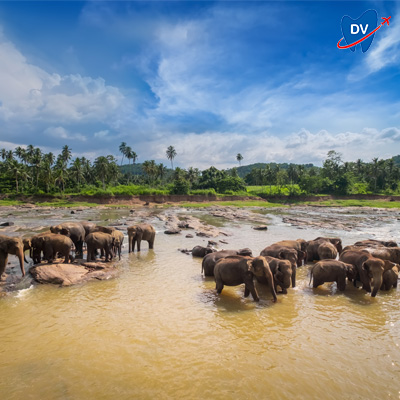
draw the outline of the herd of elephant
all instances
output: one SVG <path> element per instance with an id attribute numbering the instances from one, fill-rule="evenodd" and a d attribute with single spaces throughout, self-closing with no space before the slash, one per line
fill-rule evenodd
<path id="1" fill-rule="evenodd" d="M 195 246 L 192 250 L 192 255 L 202 257 L 202 272 L 207 276 L 214 276 L 217 292 L 221 293 L 224 285 L 231 286 L 245 284 L 245 298 L 251 293 L 254 300 L 259 302 L 259 297 L 254 284 L 254 278 L 261 283 L 267 284 L 275 303 L 277 299 L 276 295 L 280 288 L 280 293 L 287 294 L 287 289 L 296 285 L 296 272 L 297 268 L 308 262 L 316 262 L 310 269 L 310 282 L 316 288 L 326 282 L 336 282 L 338 290 L 344 291 L 346 287 L 346 278 L 357 286 L 357 282 L 361 282 L 362 288 L 375 297 L 379 290 L 389 290 L 397 287 L 400 258 L 400 249 L 394 241 L 380 241 L 371 239 L 357 242 L 353 245 L 342 248 L 342 242 L 340 238 L 333 238 L 319 237 L 308 242 L 302 239 L 294 240 L 286 240 L 275 243 L 263 249 L 258 257 L 253 257 L 250 249 L 230 250 L 217 251 L 210 247 Z"/>
<path id="2" fill-rule="evenodd" d="M 106 262 L 112 260 L 117 254 L 121 259 L 121 250 L 124 239 L 124 234 L 120 231 L 113 227 L 109 227 L 99 226 L 94 223 L 86 221 L 87 222 L 68 222 L 53 226 L 47 231 L 41 233 L 29 238 L 10 237 L 4 235 L 0 235 L 0 279 L 4 279 L 5 270 L 9 254 L 16 255 L 19 259 L 22 276 L 25 276 L 24 261 L 27 262 L 25 255 L 25 251 L 29 250 L 29 254 L 34 264 L 39 264 L 42 260 L 51 263 L 56 256 L 64 258 L 64 263 L 72 262 L 74 259 L 70 252 L 75 251 L 75 257 L 83 257 L 83 244 L 86 243 L 87 249 L 87 261 L 94 261 L 99 249 Z M 140 251 L 141 240 L 148 241 L 150 250 L 154 247 L 155 232 L 154 228 L 148 224 L 139 224 L 127 227 L 129 246 L 129 252 L 134 251 L 137 243 L 137 250 Z"/>
<path id="3" fill-rule="evenodd" d="M 346 287 L 346 278 L 357 286 L 357 282 L 361 282 L 362 288 L 375 297 L 379 290 L 389 290 L 397 287 L 400 258 L 400 248 L 395 241 L 380 241 L 371 239 L 357 242 L 353 245 L 342 248 L 342 242 L 340 238 L 319 237 L 308 242 L 302 239 L 280 241 L 263 249 L 258 257 L 253 257 L 251 250 L 247 248 L 236 250 L 217 250 L 211 247 L 196 246 L 192 250 L 192 256 L 203 257 L 202 270 L 205 276 L 214 276 L 218 294 L 223 290 L 224 285 L 235 286 L 245 283 L 245 298 L 251 293 L 254 300 L 258 302 L 259 298 L 253 279 L 268 286 L 275 303 L 278 291 L 286 295 L 288 288 L 296 286 L 296 269 L 308 262 L 315 262 L 310 271 L 310 284 L 315 288 L 326 282 L 336 282 L 338 290 L 343 291 Z M 16 255 L 19 259 L 22 275 L 24 276 L 25 251 L 29 250 L 30 257 L 35 265 L 43 261 L 53 262 L 56 256 L 63 257 L 65 263 L 74 261 L 70 251 L 75 251 L 75 256 L 83 258 L 83 243 L 87 245 L 87 261 L 94 261 L 99 249 L 107 262 L 117 255 L 121 258 L 121 249 L 125 235 L 113 227 L 98 226 L 94 222 L 85 222 L 68 222 L 53 226 L 47 231 L 28 238 L 9 237 L 0 234 L 0 279 L 3 279 L 9 254 Z M 155 230 L 150 224 L 139 224 L 128 227 L 129 252 L 134 251 L 136 243 L 139 252 L 142 239 L 147 241 L 151 250 L 154 246 Z"/>

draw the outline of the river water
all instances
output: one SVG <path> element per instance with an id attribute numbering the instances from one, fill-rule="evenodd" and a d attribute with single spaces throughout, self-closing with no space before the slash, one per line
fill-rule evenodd
<path id="1" fill-rule="evenodd" d="M 289 295 L 278 295 L 278 303 L 272 303 L 268 290 L 261 285 L 257 286 L 261 299 L 259 303 L 243 298 L 244 287 L 225 287 L 221 295 L 216 295 L 214 280 L 201 276 L 201 260 L 182 253 L 176 249 L 206 243 L 207 239 L 196 237 L 189 239 L 184 235 L 165 235 L 162 221 L 154 215 L 146 219 L 158 229 L 154 251 L 148 251 L 146 242 L 142 243 L 142 252 L 128 254 L 126 245 L 119 266 L 122 274 L 116 279 L 63 288 L 43 285 L 15 292 L 0 299 L 0 397 L 4 399 L 245 399 L 253 398 L 270 399 L 365 399 L 400 398 L 400 290 L 378 293 L 376 299 L 348 285 L 345 293 L 336 293 L 336 284 L 326 284 L 317 289 L 308 287 L 307 266 L 298 269 L 297 288 L 287 290 Z M 255 255 L 267 245 L 282 239 L 312 239 L 320 235 L 340 235 L 345 245 L 369 237 L 394 239 L 399 227 L 398 214 L 388 212 L 375 221 L 378 211 L 362 212 L 337 209 L 289 210 L 256 210 L 269 219 L 269 231 L 256 231 L 246 222 L 218 221 L 223 230 L 232 236 L 216 237 L 230 243 L 225 248 L 250 247 Z M 356 222 L 352 231 L 338 231 L 333 224 L 330 228 L 303 227 L 299 229 L 282 222 L 282 215 L 302 215 L 312 218 L 337 215 L 339 219 L 352 218 Z M 22 211 L 14 214 L 14 222 L 28 232 L 31 226 L 50 224 L 71 218 L 69 211 L 47 212 Z M 129 214 L 129 210 L 110 211 L 91 209 L 82 212 L 77 218 L 111 222 Z M 206 216 L 207 210 L 189 212 L 198 216 Z"/>

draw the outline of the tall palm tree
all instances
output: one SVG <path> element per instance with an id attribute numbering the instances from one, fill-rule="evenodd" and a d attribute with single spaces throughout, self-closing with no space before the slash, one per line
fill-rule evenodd
<path id="1" fill-rule="evenodd" d="M 105 189 L 105 183 L 108 172 L 109 160 L 104 156 L 101 156 L 97 157 L 94 163 L 95 173 L 96 171 L 96 176 L 102 181 L 103 189 L 104 191 Z"/>
<path id="2" fill-rule="evenodd" d="M 24 170 L 24 166 L 14 159 L 11 159 L 7 161 L 7 171 L 12 175 L 15 180 L 16 186 L 16 191 L 18 194 L 19 190 L 19 180 L 24 177 L 22 176 L 27 172 Z"/>
<path id="3" fill-rule="evenodd" d="M 75 180 L 77 185 L 78 191 L 80 191 L 80 187 L 81 183 L 84 179 L 83 169 L 83 165 L 81 159 L 77 157 L 73 162 L 71 167 L 70 170 L 74 179 Z"/>
<path id="4" fill-rule="evenodd" d="M 119 150 L 122 154 L 121 165 L 122 167 L 124 157 L 126 153 L 126 146 L 127 148 L 126 142 L 121 142 L 120 147 L 119 145 Z"/>
<path id="5" fill-rule="evenodd" d="M 70 160 L 72 156 L 71 149 L 67 146 L 69 145 L 64 145 L 66 146 L 63 146 L 61 154 L 61 158 L 64 163 L 65 167 L 67 167 L 68 163 Z"/>
<path id="6" fill-rule="evenodd" d="M 238 161 L 240 166 L 241 166 L 241 162 L 243 159 L 243 155 L 242 157 L 241 153 L 238 153 L 236 156 L 237 161 Z"/>
<path id="7" fill-rule="evenodd" d="M 171 166 L 173 170 L 173 159 L 176 157 L 177 153 L 174 147 L 173 146 L 169 146 L 166 151 L 167 158 L 171 161 Z"/>

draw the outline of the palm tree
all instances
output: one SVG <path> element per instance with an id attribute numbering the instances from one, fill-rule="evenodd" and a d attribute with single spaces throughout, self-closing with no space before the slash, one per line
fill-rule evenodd
<path id="1" fill-rule="evenodd" d="M 7 161 L 7 171 L 12 175 L 15 180 L 16 184 L 16 191 L 18 194 L 19 190 L 19 181 L 26 173 L 22 164 L 18 163 L 18 161 L 14 159 L 11 159 Z"/>
<path id="2" fill-rule="evenodd" d="M 148 161 L 150 160 L 146 160 L 142 165 L 143 170 L 148 177 L 149 181 L 149 183 L 153 182 L 153 180 L 154 176 L 158 173 L 158 169 L 154 160 Z"/>
<path id="3" fill-rule="evenodd" d="M 5 160 L 7 152 L 8 151 L 4 148 L 0 149 L 0 155 L 3 160 Z"/>
<path id="4" fill-rule="evenodd" d="M 81 159 L 77 157 L 73 162 L 72 165 L 70 169 L 73 177 L 77 184 L 78 190 L 79 192 L 80 190 L 80 186 L 82 181 L 84 180 L 83 167 Z"/>
<path id="5" fill-rule="evenodd" d="M 161 180 L 162 181 L 164 177 L 165 176 L 167 171 L 167 167 L 161 163 L 157 166 L 157 173 Z"/>
<path id="6" fill-rule="evenodd" d="M 42 164 L 41 173 L 43 176 L 43 181 L 45 182 L 46 186 L 46 191 L 48 194 L 49 190 L 50 183 L 52 180 L 52 172 L 53 174 L 52 168 L 55 158 L 54 156 L 51 152 L 44 155 L 42 160 Z"/>
<path id="7" fill-rule="evenodd" d="M 137 154 L 133 151 L 131 147 L 127 146 L 125 148 L 125 157 L 128 158 L 129 165 L 128 176 L 128 186 L 130 182 L 130 173 L 131 175 L 130 166 L 130 160 L 133 160 L 133 164 L 134 164 L 137 158 Z"/>
<path id="8" fill-rule="evenodd" d="M 36 180 L 36 188 L 38 187 L 39 171 L 42 161 L 42 153 L 40 149 L 41 148 L 35 148 L 32 155 L 32 160 L 31 160 L 34 171 L 34 173 Z"/>
<path id="9" fill-rule="evenodd" d="M 66 167 L 67 167 L 69 160 L 70 162 L 71 156 L 71 149 L 67 146 L 69 145 L 65 145 L 62 149 L 61 155 L 61 159 Z"/>
<path id="10" fill-rule="evenodd" d="M 176 157 L 177 153 L 174 147 L 173 146 L 169 146 L 167 149 L 166 154 L 168 159 L 171 161 L 171 166 L 173 170 L 173 159 Z"/>
<path id="11" fill-rule="evenodd" d="M 241 153 L 238 153 L 236 156 L 237 161 L 238 161 L 240 166 L 241 166 L 241 162 L 243 159 L 243 155 L 242 157 Z"/>
<path id="12" fill-rule="evenodd" d="M 95 159 L 94 166 L 97 177 L 102 181 L 103 189 L 104 191 L 105 189 L 105 183 L 108 172 L 109 161 L 106 156 L 101 156 Z"/>
<path id="13" fill-rule="evenodd" d="M 126 142 L 121 142 L 120 147 L 119 145 L 119 150 L 122 154 L 121 166 L 122 166 L 123 160 L 126 153 Z"/>

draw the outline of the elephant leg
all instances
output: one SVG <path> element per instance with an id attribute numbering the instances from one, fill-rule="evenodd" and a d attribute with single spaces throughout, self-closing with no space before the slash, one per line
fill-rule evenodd
<path id="1" fill-rule="evenodd" d="M 296 285 L 296 267 L 294 267 L 292 273 L 292 287 L 293 289 Z"/>
<path id="2" fill-rule="evenodd" d="M 8 259 L 8 254 L 6 254 L 2 252 L 0 252 L 0 281 L 3 280 L 3 275 L 5 271 Z"/>
<path id="3" fill-rule="evenodd" d="M 83 258 L 83 241 L 81 240 L 82 241 L 78 241 L 75 246 L 76 247 L 76 251 L 75 254 L 78 259 L 78 254 L 79 256 L 79 258 Z"/>
<path id="4" fill-rule="evenodd" d="M 246 288 L 247 286 L 249 291 L 250 290 L 251 293 L 254 300 L 254 301 L 258 302 L 259 301 L 259 297 L 253 282 L 246 284 Z"/>
<path id="5" fill-rule="evenodd" d="M 148 241 L 149 245 L 149 249 L 153 249 L 154 248 L 154 244 L 155 236 L 154 234 L 151 239 Z"/>
<path id="6" fill-rule="evenodd" d="M 220 294 L 222 291 L 224 287 L 223 283 L 222 282 L 218 280 L 217 282 L 216 280 L 216 289 L 218 294 Z"/>
<path id="7" fill-rule="evenodd" d="M 245 286 L 244 297 L 248 297 L 250 293 L 249 289 L 248 289 L 247 285 Z"/>
<path id="8" fill-rule="evenodd" d="M 319 280 L 315 278 L 315 274 L 313 280 L 313 288 L 316 288 L 324 283 L 324 281 Z"/>
<path id="9" fill-rule="evenodd" d="M 92 245 L 88 244 L 87 245 L 87 260 L 88 262 L 92 260 L 93 250 L 93 249 Z"/>
<path id="10" fill-rule="evenodd" d="M 141 239 L 137 239 L 137 250 L 139 253 L 141 249 L 140 248 L 141 243 Z"/>
<path id="11" fill-rule="evenodd" d="M 398 282 L 397 278 L 393 284 L 393 288 L 397 288 Z"/>
<path id="12" fill-rule="evenodd" d="M 44 259 L 48 261 L 50 263 L 52 263 L 55 255 L 53 249 L 52 245 L 50 243 L 46 243 L 44 250 Z"/>
<path id="13" fill-rule="evenodd" d="M 343 291 L 345 290 L 346 286 L 346 277 L 344 273 L 343 276 L 339 276 L 337 280 L 337 284 L 338 290 Z"/>

